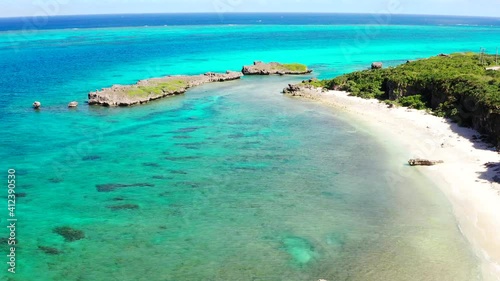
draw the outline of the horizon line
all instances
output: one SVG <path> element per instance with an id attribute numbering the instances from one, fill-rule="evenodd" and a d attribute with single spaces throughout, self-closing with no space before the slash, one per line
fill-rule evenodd
<path id="1" fill-rule="evenodd" d="M 46 15 L 42 17 L 52 18 L 63 17 L 93 16 L 114 16 L 141 15 L 177 15 L 204 14 L 217 15 L 224 14 L 301 14 L 308 15 L 306 14 L 336 15 L 369 15 L 390 14 L 394 16 L 415 16 L 458 17 L 484 18 L 495 19 L 499 19 L 500 21 L 500 16 L 490 16 L 468 15 L 460 15 L 426 14 L 400 13 L 396 14 L 386 13 L 370 13 L 348 12 L 274 12 L 265 11 L 261 12 L 226 12 L 222 13 L 214 12 L 170 12 L 162 13 L 164 12 L 156 13 L 107 13 L 85 14 L 72 14 L 50 15 Z M 32 18 L 41 17 L 39 16 L 1 16 L 0 14 L 0 19 Z"/>

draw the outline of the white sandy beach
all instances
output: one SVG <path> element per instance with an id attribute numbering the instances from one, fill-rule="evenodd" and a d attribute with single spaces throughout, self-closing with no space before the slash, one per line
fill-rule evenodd
<path id="1" fill-rule="evenodd" d="M 485 281 L 500 281 L 500 185 L 491 181 L 495 174 L 493 169 L 488 170 L 484 163 L 500 161 L 500 155 L 485 143 L 473 141 L 473 136 L 480 134 L 473 130 L 459 127 L 455 124 L 451 124 L 444 119 L 428 114 L 424 111 L 412 110 L 405 108 L 390 108 L 377 100 L 369 100 L 348 96 L 346 92 L 331 91 L 308 97 L 352 113 L 352 118 L 363 122 L 375 130 L 376 135 L 389 145 L 398 144 L 401 151 L 408 151 L 401 156 L 402 163 L 411 158 L 422 158 L 434 160 L 443 160 L 444 164 L 432 167 L 421 167 L 417 168 L 439 186 L 452 204 L 460 229 L 472 245 L 481 261 Z M 399 176 L 396 172 L 395 179 Z"/>

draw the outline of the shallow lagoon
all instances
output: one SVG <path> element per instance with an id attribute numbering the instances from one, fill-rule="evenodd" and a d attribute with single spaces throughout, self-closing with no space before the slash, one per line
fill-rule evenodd
<path id="1" fill-rule="evenodd" d="M 28 195 L 18 200 L 20 222 L 19 277 L 27 279 L 42 276 L 46 280 L 314 280 L 321 278 L 338 280 L 477 280 L 476 261 L 456 226 L 450 207 L 438 189 L 415 173 L 396 184 L 386 180 L 386 172 L 404 163 L 391 163 L 389 155 L 364 128 L 346 123 L 348 117 L 315 103 L 281 96 L 279 91 L 289 78 L 263 78 L 246 78 L 241 81 L 201 86 L 182 97 L 164 100 L 146 106 L 126 109 L 91 109 L 102 119 L 100 123 L 79 121 L 78 126 L 86 126 L 91 133 L 62 149 L 47 148 L 37 162 L 41 167 L 18 165 L 20 188 Z M 52 231 L 55 226 L 67 226 L 85 231 L 85 239 L 69 243 Z M 48 256 L 38 246 L 57 248 L 62 253 Z M 39 116 L 50 114 L 42 111 Z"/>
<path id="2" fill-rule="evenodd" d="M 457 228 L 451 209 L 437 188 L 417 174 L 410 173 L 404 183 L 387 181 L 387 172 L 401 168 L 384 146 L 376 142 L 369 129 L 353 123 L 348 116 L 312 102 L 283 97 L 279 92 L 286 84 L 306 78 L 248 77 L 240 81 L 202 86 L 183 96 L 160 101 L 141 107 L 111 109 L 85 106 L 84 101 L 88 91 L 118 83 L 132 83 L 139 79 L 168 74 L 187 74 L 218 70 L 236 69 L 255 60 L 299 61 L 309 64 L 321 78 L 365 67 L 376 59 L 391 64 L 444 52 L 476 49 L 476 45 L 489 46 L 500 36 L 496 27 L 430 27 L 387 26 L 358 53 L 348 56 L 341 50 L 342 42 L 354 44 L 357 26 L 253 26 L 199 27 L 94 29 L 84 30 L 49 30 L 22 37 L 12 32 L 0 33 L 0 59 L 5 75 L 0 77 L 1 130 L 9 134 L 0 140 L 2 168 L 16 168 L 18 177 L 18 191 L 26 193 L 18 202 L 19 230 L 18 273 L 15 280 L 188 280 L 422 280 L 479 280 L 477 262 Z M 53 232 L 53 228 L 66 225 L 85 231 L 85 239 L 69 243 Z M 42 111 L 34 112 L 29 106 L 36 99 L 43 101 Z M 61 254 L 51 255 L 41 250 L 40 246 L 57 248 Z M 72 100 L 80 101 L 81 107 L 69 111 L 65 105 Z M 12 48 L 13 37 L 19 44 Z"/>

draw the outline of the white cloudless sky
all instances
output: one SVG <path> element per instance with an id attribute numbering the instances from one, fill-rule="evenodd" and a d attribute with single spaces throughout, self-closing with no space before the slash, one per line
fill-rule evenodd
<path id="1" fill-rule="evenodd" d="M 48 15 L 109 14 L 140 13 L 159 13 L 206 12 L 210 13 L 227 12 L 317 12 L 342 13 L 386 13 L 397 7 L 396 13 L 405 14 L 456 15 L 500 17 L 500 0 L 358 0 L 354 1 L 350 0 L 0 0 L 0 17 L 10 17 Z"/>

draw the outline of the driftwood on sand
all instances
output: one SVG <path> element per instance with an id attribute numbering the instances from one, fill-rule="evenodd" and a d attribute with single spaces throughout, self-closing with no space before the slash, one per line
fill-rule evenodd
<path id="1" fill-rule="evenodd" d="M 435 165 L 444 163 L 445 162 L 441 160 L 433 161 L 435 160 L 417 159 L 410 159 L 408 162 L 410 166 L 433 166 Z"/>

